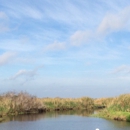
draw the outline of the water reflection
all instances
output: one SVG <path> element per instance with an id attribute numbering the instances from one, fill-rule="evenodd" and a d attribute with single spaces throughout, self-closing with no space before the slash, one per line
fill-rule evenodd
<path id="1" fill-rule="evenodd" d="M 20 122 L 25 121 L 34 121 L 39 120 L 45 118 L 51 118 L 54 117 L 52 118 L 56 117 L 55 118 L 62 115 L 72 115 L 85 116 L 89 116 L 94 113 L 93 111 L 89 112 L 91 111 L 82 110 L 81 112 L 81 110 L 75 111 L 77 110 L 73 111 L 75 110 L 72 110 L 68 111 L 61 111 L 51 112 L 47 112 L 40 114 L 34 114 L 22 115 L 14 116 L 10 116 L 6 119 L 6 123 L 8 121 L 22 121 Z"/>
<path id="2" fill-rule="evenodd" d="M 89 116 L 95 112 L 79 111 L 65 111 L 61 112 L 61 111 L 59 112 L 48 112 L 41 114 L 20 115 L 16 116 L 11 116 L 7 118 L 6 122 L 2 123 L 0 123 L 0 130 L 43 130 L 41 129 L 50 130 L 94 130 L 97 128 L 99 128 L 101 130 L 130 130 L 130 123 L 126 122 L 122 122 L 110 120 L 108 120 L 100 118 L 96 118 Z"/>
<path id="3" fill-rule="evenodd" d="M 124 129 L 122 128 L 127 127 L 130 129 L 130 123 L 128 122 L 122 121 L 108 120 L 107 120 L 109 123 L 109 128 L 110 126 L 114 128 L 115 127 L 122 129 L 120 128 Z"/>

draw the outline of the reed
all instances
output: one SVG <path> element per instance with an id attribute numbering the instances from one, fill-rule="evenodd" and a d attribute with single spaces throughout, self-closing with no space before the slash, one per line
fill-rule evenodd
<path id="1" fill-rule="evenodd" d="M 130 123 L 130 94 L 124 94 L 122 95 L 121 95 L 112 99 L 110 102 L 107 102 L 107 106 L 106 109 L 105 109 L 99 113 L 99 116 L 102 117 L 108 118 L 116 120 L 125 121 L 129 121 Z"/>
<path id="2" fill-rule="evenodd" d="M 117 97 L 111 98 L 105 98 L 93 99 L 88 97 L 76 98 L 58 98 L 60 97 L 54 98 L 38 98 L 29 94 L 25 92 L 16 93 L 14 92 L 7 92 L 9 93 L 1 94 L 0 97 L 0 120 L 2 120 L 4 116 L 5 115 L 16 114 L 35 113 L 39 113 L 45 111 L 57 111 L 76 110 L 81 110 L 79 111 L 85 110 L 89 112 L 93 111 L 96 108 L 106 108 L 99 112 L 97 116 L 108 118 L 116 120 L 121 120 L 130 121 L 130 94 L 124 94 Z"/>
<path id="3" fill-rule="evenodd" d="M 112 98 L 100 98 L 94 99 L 94 104 L 95 108 L 104 108 L 108 107 L 108 106 L 112 101 L 113 103 L 113 99 L 115 98 L 110 97 Z"/>
<path id="4" fill-rule="evenodd" d="M 9 114 L 15 114 L 30 113 L 36 112 L 40 109 L 44 107 L 43 106 L 39 100 L 34 96 L 32 96 L 25 92 L 16 93 L 14 92 L 9 92 L 5 94 L 2 94 L 0 97 L 0 114 L 1 116 Z"/>
<path id="5" fill-rule="evenodd" d="M 48 111 L 59 110 L 68 110 L 83 109 L 88 110 L 88 111 L 93 109 L 94 107 L 94 103 L 93 99 L 92 99 L 88 97 L 85 97 L 81 98 L 44 98 L 40 100 L 42 101 L 44 105 L 46 110 Z"/>
<path id="6" fill-rule="evenodd" d="M 0 116 L 3 117 L 5 115 L 14 115 L 18 114 L 33 113 L 37 113 L 45 111 L 55 111 L 72 110 L 78 110 L 76 109 L 83 110 L 92 111 L 94 108 L 94 101 L 93 99 L 88 97 L 78 98 L 43 98 L 38 98 L 29 94 L 25 92 L 15 93 L 17 92 L 7 92 L 9 93 L 1 94 L 0 97 Z"/>

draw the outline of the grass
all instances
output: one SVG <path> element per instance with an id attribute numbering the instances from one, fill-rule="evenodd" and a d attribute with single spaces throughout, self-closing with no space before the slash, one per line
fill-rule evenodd
<path id="1" fill-rule="evenodd" d="M 25 92 L 16 93 L 12 92 L 10 92 L 5 94 L 4 94 L 0 96 L 0 116 L 12 114 L 19 114 L 23 113 L 36 112 L 40 109 L 44 107 L 43 106 L 41 102 L 34 96 L 32 96 Z"/>
<path id="2" fill-rule="evenodd" d="M 14 92 L 7 92 L 9 93 L 1 94 L 0 97 L 0 120 L 2 120 L 5 114 L 6 115 L 15 115 L 20 114 L 35 113 L 39 113 L 45 111 L 54 111 L 77 110 L 83 110 L 92 111 L 92 110 L 94 107 L 94 101 L 92 98 L 86 97 L 74 99 L 70 98 L 38 98 L 29 94 L 25 92 L 16 93 Z"/>
<path id="3" fill-rule="evenodd" d="M 80 110 L 80 111 L 84 110 L 90 112 L 98 108 L 104 108 L 96 115 L 95 116 L 106 118 L 123 121 L 129 121 L 130 123 L 130 94 L 124 94 L 117 97 L 111 98 L 105 98 L 93 99 L 88 97 L 76 98 L 38 98 L 29 94 L 25 92 L 16 93 L 14 92 L 7 92 L 9 93 L 1 94 L 0 97 L 0 121 L 2 121 L 4 116 L 7 115 L 27 114 L 28 113 L 38 113 L 46 111 L 59 111 L 76 110 L 74 111 Z"/>
<path id="4" fill-rule="evenodd" d="M 80 110 L 82 109 L 90 111 L 91 110 L 94 108 L 94 100 L 88 97 L 85 97 L 81 98 L 74 98 L 76 99 L 70 98 L 44 98 L 40 100 L 43 102 L 44 106 L 47 111 L 62 110 L 73 110 L 80 109 Z"/>
<path id="5" fill-rule="evenodd" d="M 112 102 L 114 98 L 96 98 L 98 99 L 94 99 L 94 104 L 95 108 L 106 108 L 110 103 L 111 102 Z"/>
<path id="6" fill-rule="evenodd" d="M 106 101 L 106 107 L 103 111 L 99 112 L 97 116 L 111 119 L 122 121 L 126 121 L 130 122 L 130 94 L 124 94 L 122 95 L 121 95 L 117 97 L 109 99 L 105 99 Z"/>

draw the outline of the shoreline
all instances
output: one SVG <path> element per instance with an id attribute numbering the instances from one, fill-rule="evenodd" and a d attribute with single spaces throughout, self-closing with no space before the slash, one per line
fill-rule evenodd
<path id="1" fill-rule="evenodd" d="M 129 112 L 115 111 L 109 111 L 105 109 L 106 110 L 104 110 L 96 115 L 94 116 L 98 117 L 108 119 L 119 121 L 123 121 L 130 122 L 130 113 Z"/>
<path id="2" fill-rule="evenodd" d="M 77 110 L 81 110 L 92 111 L 96 109 L 100 110 L 100 112 L 94 116 L 103 118 L 115 120 L 120 121 L 125 121 L 130 122 L 130 104 L 129 106 L 130 98 L 130 94 L 124 94 L 117 97 L 111 98 L 103 98 L 93 99 L 88 97 L 76 98 L 38 98 L 29 94 L 25 92 L 15 93 L 10 92 L 3 95 L 0 95 L 0 122 L 2 122 L 3 121 L 5 116 L 12 115 L 28 114 L 39 113 L 55 111 L 60 111 Z"/>

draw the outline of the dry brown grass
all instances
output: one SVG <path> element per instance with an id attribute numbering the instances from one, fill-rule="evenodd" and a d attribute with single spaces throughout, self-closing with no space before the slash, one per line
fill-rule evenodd
<path id="1" fill-rule="evenodd" d="M 107 104 L 106 102 L 107 105 L 105 109 L 99 113 L 99 116 L 112 119 L 122 121 L 129 121 L 130 123 L 130 94 L 124 94 L 122 95 L 121 95 L 117 97 L 113 98 L 109 100 L 106 100 Z"/>
<path id="2" fill-rule="evenodd" d="M 92 99 L 88 97 L 85 97 L 81 98 L 44 98 L 40 100 L 43 102 L 43 103 L 47 111 L 48 110 L 68 110 L 73 109 L 71 110 L 78 109 L 83 109 L 90 110 L 94 108 L 94 104 L 93 99 Z"/>
<path id="3" fill-rule="evenodd" d="M 5 94 L 2 94 L 0 97 L 0 113 L 1 115 L 10 114 L 16 114 L 25 113 L 32 112 L 36 112 L 40 109 L 44 107 L 43 106 L 41 102 L 34 96 L 32 96 L 25 92 L 16 93 L 14 92 L 9 92 Z"/>
<path id="4" fill-rule="evenodd" d="M 29 94 L 25 92 L 16 93 L 14 92 L 10 92 L 0 95 L 0 115 L 15 114 L 31 113 L 45 111 L 52 111 L 69 110 L 75 110 L 79 109 L 82 110 L 82 109 L 90 111 L 93 110 L 94 106 L 94 104 L 93 99 L 89 98 L 90 97 L 76 98 L 42 98 L 38 98 Z"/>
<path id="5" fill-rule="evenodd" d="M 112 103 L 115 98 L 96 98 L 98 99 L 94 99 L 94 102 L 95 108 L 103 108 L 107 107 Z"/>

